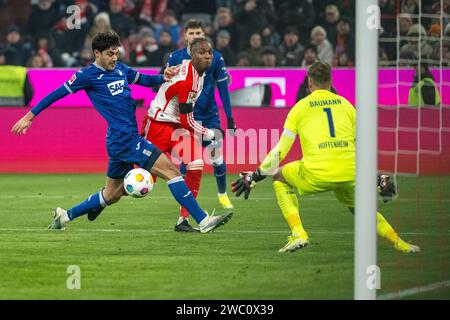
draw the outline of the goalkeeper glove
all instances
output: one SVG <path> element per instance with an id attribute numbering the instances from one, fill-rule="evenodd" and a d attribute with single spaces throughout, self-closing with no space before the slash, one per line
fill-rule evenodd
<path id="1" fill-rule="evenodd" d="M 378 178 L 378 184 L 377 186 L 379 194 L 382 198 L 384 203 L 391 202 L 396 195 L 396 188 L 395 184 L 391 181 L 390 176 L 386 175 L 379 175 Z"/>
<path id="2" fill-rule="evenodd" d="M 235 136 L 236 134 L 236 126 L 233 118 L 231 117 L 226 120 L 228 120 L 227 127 L 230 131 L 231 136 Z"/>
<path id="3" fill-rule="evenodd" d="M 234 192 L 236 196 L 237 197 L 239 197 L 243 192 L 244 194 L 244 199 L 247 200 L 249 196 L 251 189 L 255 187 L 257 183 L 265 178 L 265 176 L 261 174 L 259 167 L 255 172 L 241 172 L 240 174 L 240 178 L 232 183 L 232 192 Z"/>

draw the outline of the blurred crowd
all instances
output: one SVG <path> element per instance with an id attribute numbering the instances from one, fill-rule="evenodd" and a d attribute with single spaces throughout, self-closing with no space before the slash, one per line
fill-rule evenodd
<path id="1" fill-rule="evenodd" d="M 26 25 L 11 24 L 6 31 L 6 37 L 0 40 L 0 52 L 8 63 L 38 68 L 59 67 L 79 67 L 90 63 L 93 59 L 90 46 L 91 40 L 96 33 L 113 30 L 120 35 L 123 45 L 121 49 L 122 60 L 133 66 L 163 66 L 169 53 L 185 45 L 182 26 L 187 19 L 195 18 L 203 21 L 207 36 L 224 57 L 227 66 L 254 67 L 305 67 L 320 59 L 335 67 L 352 67 L 355 63 L 355 0 L 108 0 L 31 0 L 31 9 Z M 380 64 L 395 64 L 399 58 L 404 64 L 420 58 L 450 66 L 450 25 L 448 21 L 450 10 L 450 0 L 444 0 L 442 9 L 440 0 L 422 1 L 421 12 L 426 14 L 419 16 L 419 0 L 380 0 L 381 16 L 380 45 L 379 50 Z M 67 13 L 67 8 L 72 5 L 78 6 L 80 11 L 77 28 L 71 12 Z M 401 41 L 397 45 L 398 31 Z"/>

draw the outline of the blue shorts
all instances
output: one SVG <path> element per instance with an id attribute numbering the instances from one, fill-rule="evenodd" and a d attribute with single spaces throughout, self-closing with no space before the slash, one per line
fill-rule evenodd
<path id="1" fill-rule="evenodd" d="M 150 171 L 156 161 L 162 153 L 158 148 L 143 137 L 138 136 L 136 140 L 127 147 L 119 151 L 112 152 L 108 150 L 109 157 L 107 175 L 110 179 L 121 179 L 136 165 L 149 171 Z"/>

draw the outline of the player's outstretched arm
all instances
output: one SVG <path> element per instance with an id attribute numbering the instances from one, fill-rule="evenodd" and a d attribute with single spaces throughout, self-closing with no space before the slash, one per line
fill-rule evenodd
<path id="1" fill-rule="evenodd" d="M 17 135 L 26 134 L 27 130 L 31 125 L 34 118 L 42 111 L 48 107 L 53 103 L 58 100 L 68 95 L 69 92 L 64 85 L 63 85 L 45 97 L 33 108 L 24 116 L 18 121 L 14 124 L 11 130 L 12 133 Z"/>
<path id="2" fill-rule="evenodd" d="M 18 121 L 14 124 L 11 130 L 12 133 L 18 135 L 25 134 L 28 128 L 30 127 L 35 116 L 30 110 L 29 112 Z"/>
<path id="3" fill-rule="evenodd" d="M 131 77 L 130 80 L 133 79 L 131 83 L 135 83 L 146 87 L 153 87 L 161 85 L 164 81 L 168 81 L 174 77 L 179 71 L 179 66 L 174 66 L 176 67 L 169 67 L 164 70 L 164 75 L 148 75 L 135 71 L 135 74 L 131 73 Z M 134 71 L 135 70 L 130 68 L 130 70 Z"/>

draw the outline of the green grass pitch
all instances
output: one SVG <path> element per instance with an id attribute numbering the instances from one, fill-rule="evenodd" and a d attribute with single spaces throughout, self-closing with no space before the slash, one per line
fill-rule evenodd
<path id="1" fill-rule="evenodd" d="M 51 220 L 51 209 L 57 206 L 70 207 L 97 191 L 104 181 L 103 175 L 12 175 L 0 175 L 0 299 L 353 299 L 354 247 L 353 216 L 328 193 L 304 197 L 300 201 L 302 221 L 310 236 L 310 246 L 294 253 L 281 254 L 277 251 L 286 243 L 289 229 L 277 205 L 270 181 L 261 182 L 251 195 L 250 200 L 231 198 L 235 206 L 233 219 L 225 226 L 210 234 L 180 234 L 172 231 L 178 216 L 178 206 L 172 198 L 165 184 L 159 181 L 149 196 L 143 199 L 124 198 L 120 203 L 106 209 L 95 222 L 89 222 L 85 216 L 73 221 L 65 231 L 48 231 L 47 227 Z M 402 237 L 420 245 L 423 251 L 415 255 L 398 254 L 383 238 L 378 240 L 378 264 L 381 269 L 381 287 L 379 295 L 450 280 L 450 177 L 400 177 L 398 181 L 400 189 L 400 198 L 389 205 L 380 203 L 380 209 Z M 214 178 L 205 174 L 198 199 L 202 207 L 211 211 L 214 207 L 218 208 Z M 81 289 L 70 290 L 65 286 L 69 275 L 66 268 L 71 265 L 79 266 L 81 273 Z M 450 299 L 449 287 L 405 297 L 409 299 L 427 298 Z M 228 184 L 235 177 L 229 175 Z"/>

